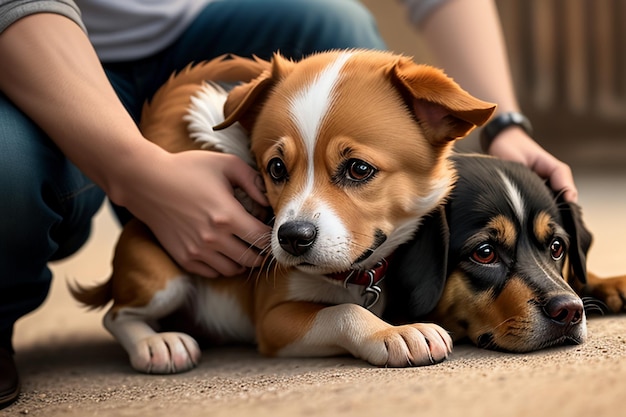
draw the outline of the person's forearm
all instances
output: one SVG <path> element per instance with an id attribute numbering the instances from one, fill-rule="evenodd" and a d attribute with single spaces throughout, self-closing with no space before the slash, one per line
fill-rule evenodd
<path id="1" fill-rule="evenodd" d="M 123 106 L 109 82 L 99 61 L 86 35 L 76 23 L 62 16 L 53 14 L 35 14 L 17 21 L 0 35 L 0 89 L 39 126 L 43 129 L 68 157 L 115 200 L 119 179 L 114 179 L 117 169 L 111 169 L 113 162 L 122 169 L 136 160 L 139 153 L 157 155 L 161 150 L 144 140 L 134 122 Z"/>
<path id="2" fill-rule="evenodd" d="M 420 24 L 420 29 L 438 64 L 464 88 L 474 95 L 484 100 L 497 103 L 497 114 L 520 111 L 511 77 L 507 53 L 494 0 L 449 0 L 434 9 Z M 551 187 L 558 192 L 563 192 L 566 200 L 576 202 L 577 192 L 570 167 L 549 153 L 533 140 L 526 130 L 517 125 L 513 125 L 500 131 L 484 149 L 489 154 L 508 160 L 516 161 L 524 164 L 532 169 L 543 178 L 549 179 Z"/>
<path id="3" fill-rule="evenodd" d="M 501 113 L 519 110 L 510 74 L 507 53 L 495 5 L 492 0 L 450 0 L 434 10 L 424 22 L 420 29 L 438 65 L 473 95 L 498 104 L 497 112 Z"/>

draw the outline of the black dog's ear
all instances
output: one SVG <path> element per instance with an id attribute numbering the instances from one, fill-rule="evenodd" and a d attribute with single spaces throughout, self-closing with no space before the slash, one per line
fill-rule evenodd
<path id="1" fill-rule="evenodd" d="M 400 246 L 393 255 L 385 281 L 389 295 L 384 317 L 393 323 L 408 322 L 413 322 L 418 320 L 434 309 L 442 294 L 447 275 L 449 236 L 449 230 L 444 208 L 440 207 L 423 220 L 415 237 L 410 241 Z"/>
<path id="2" fill-rule="evenodd" d="M 576 204 L 559 199 L 558 206 L 565 230 L 570 235 L 570 245 L 568 251 L 568 256 L 571 272 L 581 283 L 585 284 L 587 280 L 586 257 L 592 242 L 592 236 L 589 230 L 585 226 L 582 219 L 582 209 Z"/>

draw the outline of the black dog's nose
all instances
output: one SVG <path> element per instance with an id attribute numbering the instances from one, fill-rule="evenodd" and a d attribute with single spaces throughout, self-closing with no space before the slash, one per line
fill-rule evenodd
<path id="1" fill-rule="evenodd" d="M 277 234 L 280 246 L 287 252 L 295 256 L 300 256 L 306 253 L 312 246 L 315 241 L 317 235 L 317 231 L 314 224 L 306 221 L 290 221 L 280 226 Z"/>
<path id="2" fill-rule="evenodd" d="M 553 297 L 544 307 L 544 311 L 547 316 L 555 322 L 562 325 L 576 325 L 582 321 L 584 309 L 582 301 L 578 298 L 573 296 L 562 295 Z"/>

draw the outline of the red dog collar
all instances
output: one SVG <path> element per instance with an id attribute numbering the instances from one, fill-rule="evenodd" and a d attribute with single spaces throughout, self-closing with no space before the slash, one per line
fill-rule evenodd
<path id="1" fill-rule="evenodd" d="M 370 287 L 381 281 L 385 277 L 388 267 L 388 262 L 384 257 L 371 268 L 366 270 L 352 270 L 326 275 L 332 279 L 341 281 L 347 284 L 361 285 Z"/>
<path id="2" fill-rule="evenodd" d="M 376 304 L 380 297 L 380 294 L 382 290 L 377 284 L 384 279 L 388 268 L 388 262 L 384 257 L 371 268 L 366 270 L 353 270 L 327 275 L 327 277 L 335 280 L 342 281 L 346 287 L 350 284 L 365 286 L 362 296 L 366 297 L 366 300 L 362 306 L 369 310 Z"/>

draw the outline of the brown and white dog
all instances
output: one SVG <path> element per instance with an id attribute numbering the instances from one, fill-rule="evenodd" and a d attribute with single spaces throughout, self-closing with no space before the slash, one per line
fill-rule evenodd
<path id="1" fill-rule="evenodd" d="M 183 372 L 195 366 L 201 356 L 197 340 L 219 343 L 241 342 L 256 343 L 263 354 L 285 356 L 320 356 L 350 353 L 375 365 L 399 367 L 429 364 L 445 360 L 453 343 L 445 330 L 435 324 L 417 323 L 394 327 L 379 318 L 385 306 L 385 293 L 380 279 L 385 275 L 388 257 L 417 230 L 423 217 L 447 198 L 455 173 L 447 158 L 453 142 L 490 118 L 495 106 L 474 98 L 438 70 L 388 52 L 353 50 L 318 53 L 295 63 L 276 54 L 271 63 L 256 59 L 222 58 L 185 69 L 162 87 L 146 110 L 141 123 L 145 136 L 172 152 L 205 147 L 238 154 L 260 168 L 274 214 L 270 253 L 264 267 L 241 276 L 209 280 L 187 274 L 167 255 L 144 224 L 134 220 L 125 226 L 117 246 L 110 280 L 96 288 L 73 290 L 75 298 L 95 308 L 114 301 L 104 320 L 106 327 L 124 347 L 135 370 L 152 373 Z M 219 86 L 205 81 L 229 82 L 244 81 L 227 95 Z M 173 323 L 174 332 L 159 331 L 163 322 Z"/>

